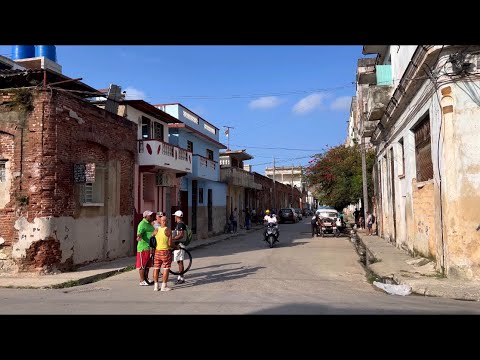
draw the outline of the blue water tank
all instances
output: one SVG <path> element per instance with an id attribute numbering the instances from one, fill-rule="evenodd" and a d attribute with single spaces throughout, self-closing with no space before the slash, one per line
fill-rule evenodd
<path id="1" fill-rule="evenodd" d="M 56 62 L 56 47 L 53 45 L 36 45 L 35 50 L 35 56 L 38 57 L 45 57 L 55 62 Z"/>
<path id="2" fill-rule="evenodd" d="M 11 49 L 11 58 L 12 60 L 16 60 L 28 58 L 33 58 L 35 55 L 35 46 L 33 45 L 13 45 Z"/>

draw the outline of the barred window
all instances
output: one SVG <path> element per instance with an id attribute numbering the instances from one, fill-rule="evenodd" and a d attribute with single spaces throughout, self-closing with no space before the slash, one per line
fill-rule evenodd
<path id="1" fill-rule="evenodd" d="M 103 205 L 104 201 L 105 174 L 105 168 L 97 166 L 95 166 L 95 177 L 94 181 L 85 182 L 83 188 L 82 200 L 83 205 L 95 204 L 98 205 Z"/>
<path id="2" fill-rule="evenodd" d="M 425 117 L 413 130 L 415 137 L 416 168 L 417 176 L 417 181 L 420 182 L 426 181 L 433 178 L 433 168 L 431 148 L 431 143 L 430 120 L 428 113 Z"/>

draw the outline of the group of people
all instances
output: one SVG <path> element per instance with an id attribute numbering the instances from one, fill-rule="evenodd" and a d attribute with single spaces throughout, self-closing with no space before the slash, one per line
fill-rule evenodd
<path id="1" fill-rule="evenodd" d="M 357 227 L 358 228 L 365 229 L 366 226 L 368 236 L 373 235 L 373 225 L 375 222 L 375 216 L 369 211 L 367 211 L 367 218 L 365 222 L 365 218 L 362 215 L 364 212 L 362 207 L 359 211 L 356 207 L 354 213 L 355 223 Z"/>
<path id="2" fill-rule="evenodd" d="M 168 291 L 173 290 L 167 286 L 169 270 L 173 261 L 177 262 L 179 268 L 179 272 L 183 274 L 184 266 L 184 253 L 182 241 L 186 238 L 186 226 L 183 220 L 183 212 L 179 210 L 174 213 L 176 226 L 175 230 L 171 231 L 168 227 L 168 219 L 165 213 L 160 211 L 155 214 L 149 210 L 143 211 L 143 220 L 138 224 L 137 231 L 137 250 L 136 267 L 139 271 L 140 281 L 139 286 L 148 286 L 154 284 L 154 291 Z M 153 266 L 153 282 L 148 280 L 149 269 Z M 163 273 L 161 287 L 159 287 L 159 275 L 162 265 L 164 270 Z M 175 284 L 181 284 L 185 281 L 183 275 L 179 275 Z M 155 237 L 155 248 L 150 247 L 150 238 Z M 172 249 L 175 249 L 172 257 Z M 179 242 L 177 246 L 175 242 Z"/>
<path id="3" fill-rule="evenodd" d="M 232 233 L 236 233 L 238 228 L 238 209 L 235 207 L 233 211 L 230 214 L 227 225 L 228 225 L 228 232 Z M 256 213 L 255 209 L 251 209 L 251 211 L 248 207 L 242 211 L 246 214 L 244 216 L 245 220 L 244 225 L 245 229 L 249 230 L 251 228 L 252 220 L 252 219 L 256 219 L 257 214 Z"/>

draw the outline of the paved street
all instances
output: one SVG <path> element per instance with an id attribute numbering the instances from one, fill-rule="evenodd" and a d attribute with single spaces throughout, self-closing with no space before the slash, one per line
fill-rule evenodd
<path id="1" fill-rule="evenodd" d="M 0 289 L 0 314 L 131 314 L 148 313 L 171 314 L 454 314 L 480 313 L 480 303 L 410 295 L 406 297 L 385 294 L 368 283 L 354 247 L 348 238 L 311 238 L 308 220 L 295 224 L 282 224 L 280 240 L 272 250 L 261 239 L 261 232 L 256 232 L 193 250 L 193 265 L 183 285 L 174 286 L 175 290 L 168 292 L 154 292 L 152 287 L 138 287 L 138 271 L 130 271 L 87 285 L 61 289 Z"/>

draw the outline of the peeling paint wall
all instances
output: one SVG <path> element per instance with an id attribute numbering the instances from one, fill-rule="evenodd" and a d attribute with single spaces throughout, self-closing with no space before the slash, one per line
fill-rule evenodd
<path id="1" fill-rule="evenodd" d="M 377 159 L 381 168 L 382 197 L 388 196 L 388 161 L 390 148 L 394 148 L 395 169 L 399 168 L 400 151 L 397 145 L 400 139 L 404 138 L 405 164 L 405 179 L 399 179 L 395 170 L 395 202 L 400 213 L 396 215 L 397 233 L 397 245 L 436 259 L 438 271 L 443 266 L 448 277 L 466 279 L 480 279 L 480 231 L 475 230 L 480 226 L 480 143 L 478 139 L 480 132 L 480 80 L 473 81 L 473 78 L 457 77 L 455 81 L 441 84 L 436 93 L 430 81 L 425 81 L 410 100 L 403 112 L 390 130 L 386 139 L 377 149 Z M 416 173 L 415 141 L 412 129 L 428 111 L 430 119 L 433 179 L 417 184 Z M 384 227 L 384 236 L 388 238 L 392 231 L 390 200 L 382 199 Z M 450 53 L 446 51 L 439 58 L 439 64 L 446 62 Z"/>
<path id="2" fill-rule="evenodd" d="M 412 199 L 414 211 L 413 221 L 414 239 L 412 248 L 415 252 L 420 254 L 425 257 L 434 256 L 436 252 L 435 221 L 434 190 L 434 185 L 433 180 L 419 186 L 414 178 L 412 181 Z"/>
<path id="3" fill-rule="evenodd" d="M 31 223 L 24 217 L 20 217 L 15 223 L 15 228 L 19 234 L 19 241 L 13 245 L 12 258 L 16 260 L 25 259 L 28 249 L 36 242 L 47 239 L 51 239 L 58 243 L 61 255 L 58 265 L 68 262 L 70 258 L 73 264 L 80 264 L 100 260 L 111 259 L 129 255 L 130 246 L 128 242 L 131 237 L 133 216 L 122 216 L 112 217 L 108 219 L 110 225 L 109 232 L 109 251 L 107 257 L 103 250 L 105 217 L 101 216 L 77 219 L 70 217 L 55 217 L 35 218 Z"/>
<path id="4" fill-rule="evenodd" d="M 441 88 L 441 98 L 444 126 L 443 153 L 446 159 L 445 172 L 442 177 L 443 190 L 442 194 L 445 200 L 444 211 L 444 234 L 447 252 L 446 257 L 446 266 L 449 277 L 472 279 L 480 279 L 480 231 L 476 230 L 480 223 L 480 142 L 479 138 L 480 130 L 480 81 L 461 81 Z"/>

